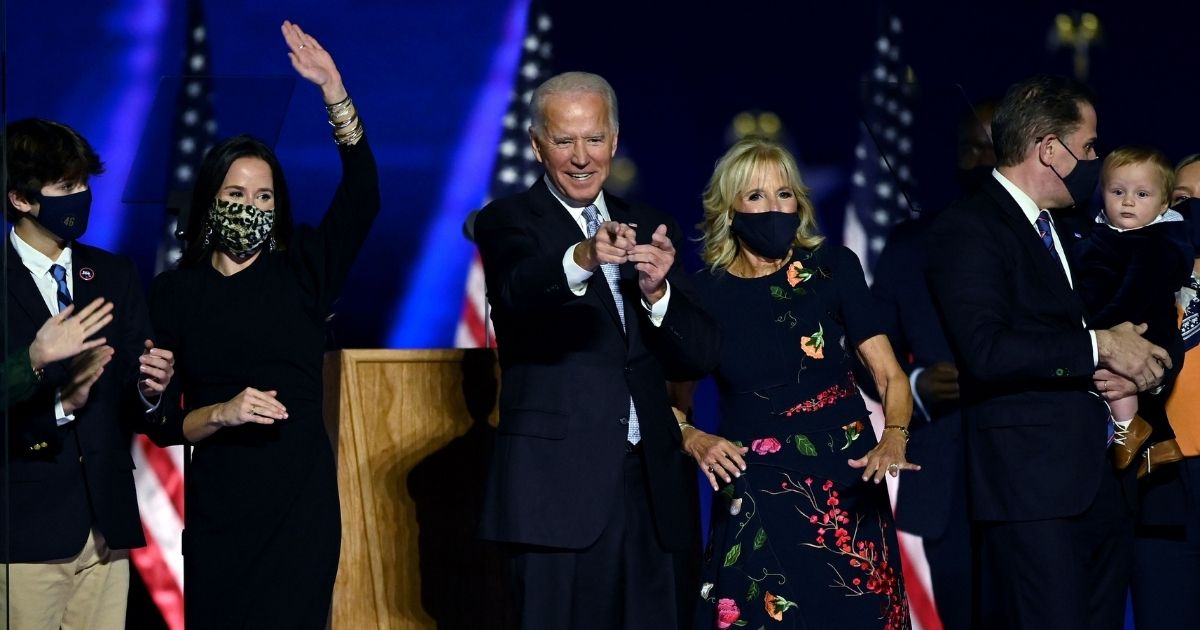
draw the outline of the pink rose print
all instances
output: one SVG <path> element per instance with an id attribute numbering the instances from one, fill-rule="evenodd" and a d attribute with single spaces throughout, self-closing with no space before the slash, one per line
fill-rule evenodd
<path id="1" fill-rule="evenodd" d="M 776 438 L 768 437 L 769 438 L 757 439 L 751 442 L 751 448 L 757 455 L 764 455 L 778 452 L 781 448 L 781 444 Z"/>
<path id="2" fill-rule="evenodd" d="M 717 608 L 717 628 L 721 629 L 725 629 L 736 624 L 740 619 L 740 610 L 734 600 L 729 598 L 723 598 L 718 601 Z"/>

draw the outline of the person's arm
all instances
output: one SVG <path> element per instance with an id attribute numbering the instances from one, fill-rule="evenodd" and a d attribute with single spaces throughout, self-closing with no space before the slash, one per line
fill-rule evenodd
<path id="1" fill-rule="evenodd" d="M 340 74 L 330 54 L 316 40 L 293 23 L 285 21 L 281 29 L 289 50 L 288 55 L 294 69 L 302 77 L 320 89 L 342 165 L 341 180 L 313 239 L 311 230 L 303 233 L 298 229 L 293 245 L 304 262 L 307 273 L 301 279 L 303 284 L 313 283 L 308 289 L 317 296 L 320 309 L 326 311 L 339 293 L 381 207 L 378 168 L 373 154 L 365 136 L 363 125 L 356 106 L 349 96 Z"/>
<path id="2" fill-rule="evenodd" d="M 647 345 L 659 360 L 669 380 L 684 381 L 699 379 L 716 369 L 719 360 L 720 344 L 719 331 L 716 322 L 700 305 L 691 288 L 691 284 L 676 255 L 683 236 L 674 218 L 667 217 L 663 224 L 654 226 L 649 245 L 637 245 L 631 260 L 638 264 L 639 283 L 645 303 L 651 307 L 646 316 L 650 326 L 643 327 Z M 660 314 L 662 319 L 655 324 L 654 318 Z"/>
<path id="3" fill-rule="evenodd" d="M 693 397 L 696 384 L 693 380 L 685 382 L 667 382 L 668 393 L 675 419 L 681 432 L 682 450 L 694 459 L 714 491 L 719 491 L 718 477 L 726 483 L 730 483 L 733 477 L 739 476 L 747 468 L 743 457 L 748 451 L 748 447 L 739 446 L 721 437 L 707 433 L 696 427 L 689 421 L 692 415 Z"/>
<path id="4" fill-rule="evenodd" d="M 4 382 L 6 390 L 5 408 L 29 398 L 35 390 L 38 382 L 38 373 L 31 363 L 29 349 L 25 349 L 10 353 L 4 360 L 3 368 Z"/>
<path id="5" fill-rule="evenodd" d="M 288 417 L 287 410 L 276 398 L 277 391 L 263 391 L 252 388 L 247 388 L 228 401 L 199 408 L 189 412 L 184 419 L 182 429 L 184 437 L 191 443 L 196 443 L 212 435 L 222 428 L 237 426 L 249 423 L 260 424 L 272 424 L 277 420 L 283 420 Z"/>

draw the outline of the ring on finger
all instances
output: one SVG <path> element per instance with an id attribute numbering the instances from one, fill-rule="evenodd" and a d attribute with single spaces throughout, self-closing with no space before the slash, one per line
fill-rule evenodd
<path id="1" fill-rule="evenodd" d="M 887 466 L 887 471 L 891 472 L 894 474 L 899 472 L 900 468 L 899 463 L 892 463 Z"/>
<path id="2" fill-rule="evenodd" d="M 708 465 L 707 467 L 707 471 L 710 473 L 715 473 L 715 470 L 713 465 Z"/>
<path id="3" fill-rule="evenodd" d="M 257 406 L 253 405 L 250 408 L 250 414 L 253 415 L 257 415 Z"/>

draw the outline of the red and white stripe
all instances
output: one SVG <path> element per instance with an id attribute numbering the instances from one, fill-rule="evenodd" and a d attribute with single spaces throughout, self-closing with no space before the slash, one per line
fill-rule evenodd
<path id="1" fill-rule="evenodd" d="M 132 449 L 137 494 L 147 546 L 131 551 L 131 560 L 141 576 L 151 597 L 161 612 L 170 630 L 184 630 L 183 571 L 182 534 L 184 513 L 183 446 L 164 448 L 157 447 L 145 435 L 138 435 Z"/>
<path id="2" fill-rule="evenodd" d="M 456 333 L 455 344 L 456 348 L 470 348 L 489 347 L 493 345 L 494 334 L 488 314 L 485 279 L 480 257 L 477 251 L 472 259 L 466 281 L 462 311 Z"/>

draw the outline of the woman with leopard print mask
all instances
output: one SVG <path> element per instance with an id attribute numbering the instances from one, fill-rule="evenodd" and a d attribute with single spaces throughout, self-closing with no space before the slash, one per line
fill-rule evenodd
<path id="1" fill-rule="evenodd" d="M 322 364 L 326 319 L 380 206 L 376 165 L 361 123 L 330 54 L 297 26 L 285 21 L 282 28 L 294 70 L 321 90 L 343 166 L 342 180 L 319 227 L 293 227 L 290 200 L 281 167 L 270 147 L 249 136 L 235 136 L 210 150 L 199 170 L 187 232 L 189 243 L 179 268 L 159 275 L 151 291 L 151 313 L 161 346 L 176 351 L 176 378 L 164 400 L 176 405 L 165 414 L 176 441 L 194 445 L 186 478 L 185 553 L 186 622 L 189 629 L 240 627 L 325 628 L 339 558 L 340 518 L 333 452 L 322 421 Z"/>

